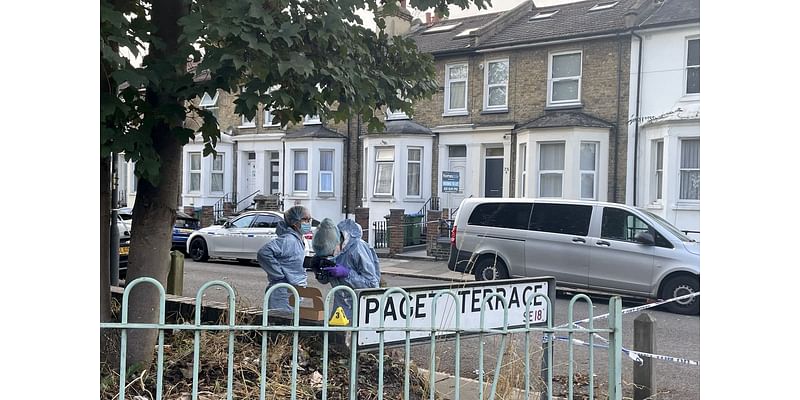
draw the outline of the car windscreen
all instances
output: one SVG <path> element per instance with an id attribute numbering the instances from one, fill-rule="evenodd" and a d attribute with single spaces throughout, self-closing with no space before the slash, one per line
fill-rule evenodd
<path id="1" fill-rule="evenodd" d="M 658 222 L 663 227 L 673 234 L 680 240 L 684 242 L 695 242 L 695 240 L 688 237 L 679 229 L 661 217 L 647 210 L 640 208 L 636 208 Z"/>

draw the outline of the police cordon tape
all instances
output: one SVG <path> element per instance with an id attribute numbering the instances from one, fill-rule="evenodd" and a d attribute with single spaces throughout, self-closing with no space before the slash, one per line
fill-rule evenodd
<path id="1" fill-rule="evenodd" d="M 641 356 L 692 365 L 699 365 L 699 362 L 681 358 L 662 355 L 658 355 L 627 349 L 623 347 L 622 349 L 628 357 L 642 365 L 643 361 L 639 356 Z M 621 313 L 623 315 L 655 307 L 671 302 L 692 298 L 701 294 L 697 292 L 640 306 L 623 309 Z M 595 319 L 606 318 L 610 315 L 607 313 L 602 315 L 571 323 L 577 328 L 586 329 L 579 325 Z M 596 333 L 592 334 L 601 340 L 608 344 L 608 340 Z M 570 325 L 570 323 L 566 323 L 555 328 L 562 328 Z M 576 339 L 572 341 L 583 342 L 578 344 L 584 344 L 588 346 L 588 343 Z M 600 346 L 606 349 L 607 346 Z M 556 338 L 562 340 L 562 338 Z"/>
<path id="2" fill-rule="evenodd" d="M 628 357 L 633 359 L 632 355 L 642 356 L 645 357 L 691 365 L 699 366 L 699 362 L 683 358 L 673 357 L 664 355 L 660 355 L 625 349 L 623 347 L 623 351 Z M 590 346 L 590 343 L 582 340 L 573 338 L 572 342 L 579 345 Z M 557 336 L 552 339 L 563 341 L 569 341 L 569 337 L 563 337 Z M 596 344 L 595 342 L 594 347 L 608 349 L 608 344 Z M 637 357 L 641 365 L 644 361 Z"/>

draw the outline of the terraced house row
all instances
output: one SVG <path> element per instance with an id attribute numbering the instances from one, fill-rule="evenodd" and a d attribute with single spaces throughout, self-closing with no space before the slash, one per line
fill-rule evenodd
<path id="1" fill-rule="evenodd" d="M 508 11 L 450 20 L 427 16 L 426 21 L 413 20 L 404 3 L 394 15 L 385 15 L 391 34 L 408 36 L 435 59 L 439 89 L 431 99 L 416 104 L 414 117 L 386 110 L 384 131 L 370 134 L 356 117 L 338 125 L 310 115 L 300 125 L 285 127 L 272 125 L 269 109 L 249 120 L 233 112 L 234 93 L 206 93 L 199 104 L 217 113 L 223 133 L 215 156 L 202 157 L 202 141 L 184 146 L 181 206 L 211 206 L 232 198 L 234 211 L 249 206 L 256 195 L 276 195 L 286 205 L 302 204 L 310 207 L 316 217 L 351 218 L 358 207 L 368 208 L 371 222 L 381 220 L 393 209 L 404 209 L 408 215 L 430 207 L 432 197 L 439 209 L 455 210 L 466 197 L 547 197 L 620 202 L 647 208 L 684 230 L 699 231 L 700 193 L 700 56 L 699 0 L 591 0 L 541 8 L 529 0 Z M 128 165 L 128 178 L 121 181 L 131 202 L 136 188 Z"/>

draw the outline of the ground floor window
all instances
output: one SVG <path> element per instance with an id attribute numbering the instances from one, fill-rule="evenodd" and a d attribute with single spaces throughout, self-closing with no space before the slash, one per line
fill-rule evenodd
<path id="1" fill-rule="evenodd" d="M 563 181 L 565 158 L 565 143 L 540 143 L 539 148 L 539 197 L 562 197 Z"/>

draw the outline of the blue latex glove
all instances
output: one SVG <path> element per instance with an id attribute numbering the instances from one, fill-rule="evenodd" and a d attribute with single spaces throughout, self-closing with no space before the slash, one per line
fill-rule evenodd
<path id="1" fill-rule="evenodd" d="M 334 265 L 336 266 L 326 268 L 322 268 L 322 270 L 328 273 L 331 277 L 340 278 L 346 277 L 349 275 L 350 269 L 346 266 L 339 264 Z"/>

